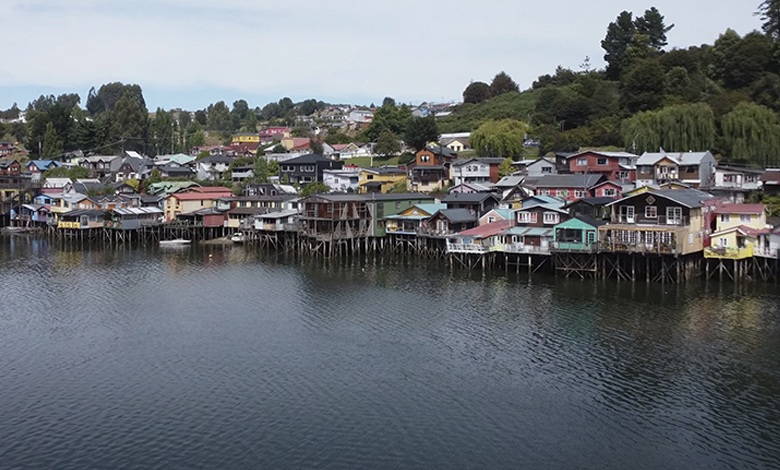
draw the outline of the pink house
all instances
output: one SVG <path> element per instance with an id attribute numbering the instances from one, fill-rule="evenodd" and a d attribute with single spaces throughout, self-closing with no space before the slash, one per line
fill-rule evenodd
<path id="1" fill-rule="evenodd" d="M 567 161 L 570 173 L 575 174 L 597 174 L 605 176 L 608 179 L 614 181 L 636 181 L 636 162 L 640 156 L 625 152 L 612 152 L 590 151 L 591 150 L 577 153 L 567 157 Z"/>

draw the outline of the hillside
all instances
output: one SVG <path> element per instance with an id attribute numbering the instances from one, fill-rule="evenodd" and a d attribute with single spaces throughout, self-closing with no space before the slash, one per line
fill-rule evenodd
<path id="1" fill-rule="evenodd" d="M 484 122 L 488 120 L 509 119 L 514 119 L 527 121 L 535 110 L 537 91 L 532 89 L 521 92 L 511 92 L 500 95 L 478 104 L 463 104 L 456 107 L 451 115 L 442 118 L 437 121 L 440 132 L 446 133 L 474 131 Z"/>

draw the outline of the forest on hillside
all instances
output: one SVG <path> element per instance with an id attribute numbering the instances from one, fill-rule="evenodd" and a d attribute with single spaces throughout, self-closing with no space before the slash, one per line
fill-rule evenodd
<path id="1" fill-rule="evenodd" d="M 667 50 L 667 34 L 673 27 L 656 8 L 650 8 L 640 16 L 624 10 L 608 26 L 602 43 L 606 68 L 594 71 L 587 57 L 576 71 L 559 66 L 554 73 L 538 77 L 530 89 L 521 92 L 513 82 L 496 88 L 496 79 L 506 83 L 505 74 L 498 74 L 492 83 L 472 82 L 463 92 L 464 103 L 456 108 L 452 114 L 439 120 L 439 129 L 444 132 L 478 131 L 480 126 L 495 127 L 494 120 L 518 120 L 526 124 L 528 135 L 540 144 L 539 154 L 555 151 L 572 151 L 585 147 L 616 147 L 640 153 L 647 151 L 688 151 L 709 150 L 730 161 L 765 165 L 780 164 L 780 40 L 780 0 L 767 0 L 756 8 L 763 22 L 762 31 L 754 31 L 742 36 L 729 28 L 710 44 Z"/>

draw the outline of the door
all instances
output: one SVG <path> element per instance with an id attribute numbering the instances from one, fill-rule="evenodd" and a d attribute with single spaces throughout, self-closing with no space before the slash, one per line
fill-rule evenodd
<path id="1" fill-rule="evenodd" d="M 620 222 L 632 224 L 635 222 L 635 210 L 634 206 L 620 206 Z"/>

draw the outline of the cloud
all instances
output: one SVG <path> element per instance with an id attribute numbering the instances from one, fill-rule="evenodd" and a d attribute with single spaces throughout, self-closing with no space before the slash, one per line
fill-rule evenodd
<path id="1" fill-rule="evenodd" d="M 6 50 L 6 63 L 0 67 L 0 99 L 23 102 L 21 98 L 5 96 L 8 90 L 33 87 L 84 90 L 111 81 L 138 83 L 159 101 L 149 105 L 199 107 L 209 104 L 200 100 L 204 90 L 224 90 L 265 102 L 250 103 L 257 106 L 286 95 L 296 99 L 330 97 L 345 102 L 394 96 L 398 101 L 456 100 L 470 80 L 488 81 L 503 69 L 525 88 L 539 75 L 552 72 L 557 65 L 576 68 L 587 54 L 595 65 L 602 65 L 600 43 L 608 23 L 624 9 L 642 13 L 647 6 L 643 2 L 607 0 L 542 2 L 441 0 L 376 2 L 349 0 L 293 0 L 282 2 L 239 0 L 158 0 L 154 1 L 41 0 L 3 2 L 0 13 L 5 20 L 7 37 L 24 38 Z M 712 42 L 728 25 L 743 33 L 760 26 L 749 5 L 737 6 L 730 0 L 687 2 L 658 0 L 656 6 L 676 28 L 670 33 L 670 47 Z M 166 101 L 166 92 L 184 103 Z"/>

